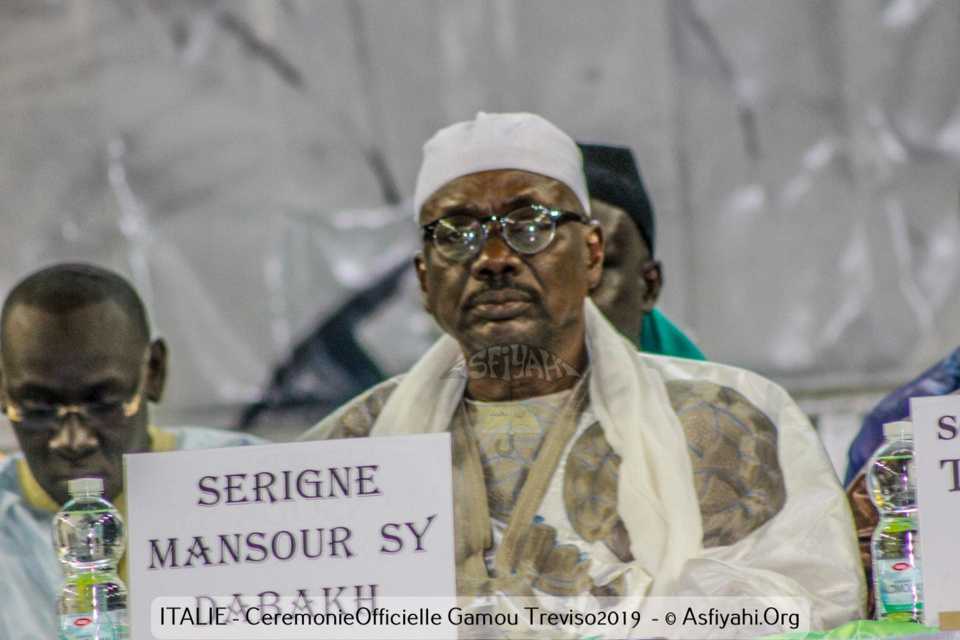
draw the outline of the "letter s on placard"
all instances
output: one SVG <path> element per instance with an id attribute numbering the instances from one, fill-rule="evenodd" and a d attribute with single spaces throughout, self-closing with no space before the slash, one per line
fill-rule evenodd
<path id="1" fill-rule="evenodd" d="M 201 494 L 208 494 L 215 496 L 212 502 L 204 501 L 204 496 L 202 495 L 198 500 L 197 504 L 201 506 L 214 506 L 220 502 L 221 498 L 220 493 L 217 488 L 216 483 L 219 476 L 204 476 L 199 480 L 198 485 Z M 207 486 L 206 481 L 211 481 L 213 486 Z"/>
<path id="2" fill-rule="evenodd" d="M 938 433 L 938 439 L 943 440 L 952 440 L 957 436 L 958 432 L 957 417 L 950 415 L 944 415 L 946 416 L 941 416 L 938 422 L 938 428 L 942 431 Z M 946 436 L 942 432 L 944 431 L 949 432 L 950 435 Z"/>
<path id="3" fill-rule="evenodd" d="M 385 554 L 395 554 L 402 551 L 404 544 L 402 538 L 395 534 L 400 527 L 400 524 L 396 523 L 387 523 L 382 526 L 381 533 L 384 543 L 381 547 L 380 553 Z M 387 541 L 391 541 L 397 545 L 395 548 L 387 548 Z M 388 529 L 389 527 L 392 531 L 388 533 Z"/>

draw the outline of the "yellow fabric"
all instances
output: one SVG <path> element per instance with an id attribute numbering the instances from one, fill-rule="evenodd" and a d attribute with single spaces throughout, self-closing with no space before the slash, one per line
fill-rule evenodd
<path id="1" fill-rule="evenodd" d="M 56 511 L 59 509 L 59 505 L 46 493 L 36 480 L 29 469 L 25 459 L 18 460 L 17 469 L 18 477 L 26 499 L 29 504 L 41 510 Z"/>
<path id="2" fill-rule="evenodd" d="M 59 510 L 60 506 L 40 485 L 31 472 L 25 459 L 20 459 L 17 468 L 18 477 L 25 497 L 28 503 L 38 509 L 55 512 Z M 149 426 L 148 430 L 151 440 L 151 452 L 162 452 L 173 451 L 176 446 L 176 435 L 153 426 Z M 126 500 L 125 493 L 121 492 L 113 502 L 124 520 L 126 520 Z M 122 580 L 126 583 L 128 579 L 127 562 L 126 554 L 124 554 L 118 568 Z"/>
<path id="3" fill-rule="evenodd" d="M 147 429 L 151 437 L 151 452 L 167 452 L 176 450 L 177 436 L 174 434 L 163 430 L 157 427 L 152 426 Z"/>

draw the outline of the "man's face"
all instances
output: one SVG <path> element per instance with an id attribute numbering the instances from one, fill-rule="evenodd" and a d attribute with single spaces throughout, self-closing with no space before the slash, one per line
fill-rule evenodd
<path id="1" fill-rule="evenodd" d="M 72 478 L 94 476 L 103 478 L 107 497 L 112 500 L 122 489 L 122 457 L 124 453 L 149 451 L 150 441 L 147 428 L 147 400 L 158 400 L 162 389 L 165 366 L 165 349 L 160 341 L 148 346 L 118 306 L 111 302 L 104 302 L 65 312 L 52 312 L 20 304 L 10 311 L 4 330 L 0 355 L 0 395 L 9 414 L 20 411 L 24 419 L 11 422 L 30 469 L 41 486 L 61 505 L 68 499 L 67 482 Z M 39 409 L 67 405 L 85 405 L 93 416 L 75 410 L 46 422 L 32 417 Z M 111 414 L 103 408 L 123 402 L 133 415 Z"/>
<path id="2" fill-rule="evenodd" d="M 465 352 L 471 354 L 496 345 L 518 344 L 546 349 L 554 355 L 564 354 L 573 345 L 582 345 L 584 329 L 583 299 L 599 280 L 603 248 L 603 234 L 597 225 L 566 222 L 558 226 L 552 243 L 538 253 L 531 255 L 517 253 L 505 244 L 496 224 L 492 224 L 484 248 L 472 260 L 462 263 L 450 261 L 440 255 L 430 241 L 425 242 L 424 251 L 415 261 L 427 310 L 434 316 L 443 329 L 456 338 Z M 424 225 L 452 213 L 465 214 L 479 218 L 504 215 L 523 206 L 534 204 L 582 213 L 583 209 L 573 191 L 557 180 L 520 170 L 495 170 L 468 175 L 451 181 L 430 197 L 421 209 L 420 224 Z"/>
<path id="3" fill-rule="evenodd" d="M 602 276 L 599 285 L 591 291 L 591 297 L 603 313 L 620 332 L 634 342 L 638 342 L 643 315 L 654 307 L 661 285 L 660 264 L 652 259 L 648 248 L 635 224 L 622 209 L 600 200 L 591 199 L 591 208 L 595 219 L 600 222 L 607 234 Z"/>

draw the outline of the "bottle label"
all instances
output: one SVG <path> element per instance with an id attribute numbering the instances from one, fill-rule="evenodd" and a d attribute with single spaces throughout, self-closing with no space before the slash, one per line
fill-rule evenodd
<path id="1" fill-rule="evenodd" d="M 73 614 L 66 614 L 61 616 L 61 640 L 119 640 L 124 637 L 121 631 L 122 620 L 115 620 L 114 612 L 101 611 L 101 612 L 88 612 Z"/>
<path id="2" fill-rule="evenodd" d="M 919 558 L 913 558 L 913 563 L 906 559 L 890 559 L 878 560 L 876 568 L 878 575 L 879 597 L 884 613 L 891 613 L 921 611 L 923 607 L 923 601 L 920 562 Z"/>

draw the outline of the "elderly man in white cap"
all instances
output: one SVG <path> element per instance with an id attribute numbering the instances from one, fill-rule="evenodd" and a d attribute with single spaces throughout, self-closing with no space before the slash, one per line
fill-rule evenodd
<path id="1" fill-rule="evenodd" d="M 600 596 L 704 595 L 796 596 L 810 599 L 814 627 L 830 627 L 858 617 L 865 592 L 851 513 L 820 443 L 805 417 L 782 389 L 750 372 L 717 364 L 641 354 L 607 322 L 587 296 L 601 276 L 604 240 L 602 229 L 591 220 L 580 152 L 571 138 L 538 115 L 479 113 L 475 119 L 442 129 L 427 143 L 413 201 L 425 247 L 414 259 L 426 308 L 447 334 L 406 374 L 376 386 L 327 418 L 305 435 L 307 439 L 451 432 L 453 445 L 457 578 L 460 596 L 500 594 L 541 598 L 584 610 Z"/>

